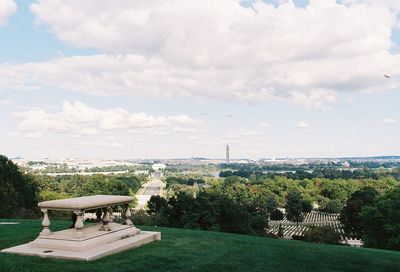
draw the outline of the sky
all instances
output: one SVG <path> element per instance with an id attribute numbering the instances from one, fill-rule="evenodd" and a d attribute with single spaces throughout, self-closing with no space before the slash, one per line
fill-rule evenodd
<path id="1" fill-rule="evenodd" d="M 322 157 L 400 155 L 400 0 L 240 0 L 145 0 L 84 0 L 0 0 L 0 153 L 10 157 L 41 158 L 97 158 L 108 159 L 185 158 L 194 157 L 225 158 L 225 145 L 230 144 L 231 158 Z"/>

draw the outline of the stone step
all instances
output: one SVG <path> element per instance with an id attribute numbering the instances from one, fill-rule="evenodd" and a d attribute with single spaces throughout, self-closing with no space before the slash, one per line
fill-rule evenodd
<path id="1" fill-rule="evenodd" d="M 136 235 L 109 243 L 103 244 L 91 249 L 83 251 L 79 251 L 56 249 L 47 249 L 43 248 L 33 247 L 30 243 L 6 249 L 2 250 L 2 252 L 7 253 L 14 253 L 24 255 L 44 257 L 55 258 L 69 259 L 78 260 L 83 260 L 88 261 L 93 260 L 109 255 L 130 249 L 138 247 L 143 245 L 157 240 L 161 240 L 161 234 L 158 232 L 148 232 L 142 231 Z"/>
<path id="2" fill-rule="evenodd" d="M 98 231 L 98 226 L 95 228 L 90 228 L 96 233 L 93 235 L 87 235 L 91 237 L 83 240 L 68 239 L 68 236 L 64 236 L 71 233 L 63 231 L 63 235 L 57 235 L 57 233 L 53 233 L 52 238 L 47 237 L 45 238 L 39 237 L 35 240 L 29 243 L 33 247 L 45 249 L 54 249 L 74 251 L 82 251 L 89 250 L 104 244 L 108 244 L 122 239 L 136 235 L 141 231 L 133 226 L 120 225 L 119 229 L 114 228 L 114 231 Z M 66 231 L 74 232 L 76 229 L 71 229 Z M 62 239 L 57 239 L 57 237 L 62 237 Z"/>

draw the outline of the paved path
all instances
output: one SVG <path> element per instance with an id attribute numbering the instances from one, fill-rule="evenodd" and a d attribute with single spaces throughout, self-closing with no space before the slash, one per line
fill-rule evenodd
<path id="1" fill-rule="evenodd" d="M 151 196 L 156 195 L 163 196 L 165 185 L 161 180 L 162 173 L 158 171 L 154 172 L 156 173 L 153 173 L 151 181 L 144 184 L 141 189 L 140 189 L 136 195 L 136 196 L 138 200 L 138 208 L 143 209 L 146 207 L 148 201 L 150 200 Z"/>

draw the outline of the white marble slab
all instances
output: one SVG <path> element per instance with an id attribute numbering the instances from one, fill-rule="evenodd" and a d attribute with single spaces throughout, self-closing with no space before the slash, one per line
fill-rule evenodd
<path id="1" fill-rule="evenodd" d="M 128 204 L 132 202 L 135 198 L 128 196 L 124 196 L 102 195 L 92 195 L 94 196 L 89 196 L 65 199 L 46 201 L 38 203 L 38 206 L 43 209 L 56 210 L 85 210 L 101 208 L 108 207 L 116 205 Z"/>
<path id="2" fill-rule="evenodd" d="M 92 248 L 88 250 L 80 251 L 57 249 L 46 248 L 36 247 L 30 244 L 25 244 L 6 249 L 1 250 L 1 252 L 8 253 L 12 253 L 24 255 L 44 257 L 53 258 L 57 258 L 79 260 L 83 260 L 88 261 L 93 260 L 109 255 L 133 248 L 135 248 L 143 245 L 157 240 L 161 240 L 161 234 L 158 232 L 152 232 L 144 231 L 132 236 L 128 237 L 124 239 L 120 239 L 113 242 L 100 245 Z"/>

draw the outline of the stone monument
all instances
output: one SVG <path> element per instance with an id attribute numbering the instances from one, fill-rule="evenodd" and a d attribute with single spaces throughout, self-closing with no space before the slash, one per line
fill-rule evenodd
<path id="1" fill-rule="evenodd" d="M 90 196 L 48 201 L 41 202 L 38 204 L 43 214 L 42 224 L 43 228 L 38 237 L 33 241 L 29 243 L 5 249 L 1 252 L 44 257 L 50 257 L 68 259 L 85 260 L 87 261 L 96 259 L 132 248 L 138 247 L 156 240 L 160 240 L 161 236 L 160 232 L 156 232 L 142 231 L 134 226 L 130 218 L 131 214 L 129 204 L 133 201 L 133 197 L 127 196 L 97 195 Z M 74 213 L 74 224 L 72 228 L 55 232 L 50 230 L 51 223 L 48 214 L 48 210 L 70 211 Z M 121 224 L 110 221 L 109 209 L 114 206 L 124 206 L 124 222 Z M 97 210 L 96 214 L 102 218 L 99 223 L 84 225 L 84 213 L 89 210 Z"/>

